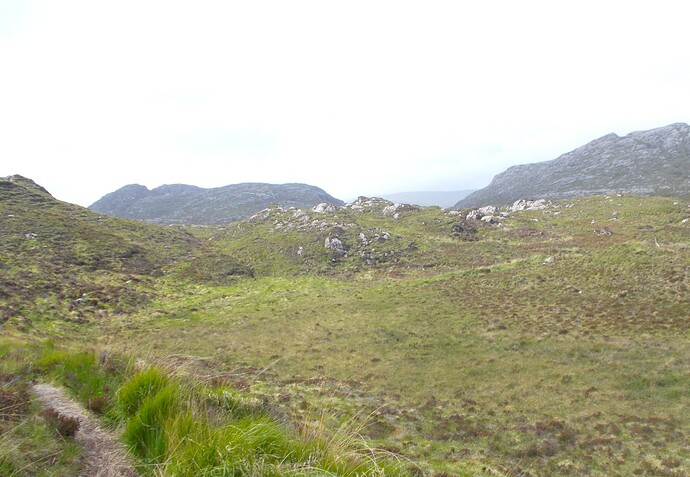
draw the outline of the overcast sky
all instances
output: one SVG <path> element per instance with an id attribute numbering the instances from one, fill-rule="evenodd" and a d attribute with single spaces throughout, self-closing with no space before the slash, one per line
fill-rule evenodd
<path id="1" fill-rule="evenodd" d="M 688 33 L 690 3 L 681 1 L 391 1 L 210 1 L 0 0 L 0 176 L 18 173 L 34 179 L 61 200 L 87 205 L 125 184 L 138 183 L 152 188 L 168 182 L 213 187 L 242 182 L 303 182 L 315 185 L 342 199 L 400 191 L 478 189 L 488 184 L 493 176 L 511 165 L 552 159 L 608 132 L 622 134 L 690 120 L 690 59 Z"/>

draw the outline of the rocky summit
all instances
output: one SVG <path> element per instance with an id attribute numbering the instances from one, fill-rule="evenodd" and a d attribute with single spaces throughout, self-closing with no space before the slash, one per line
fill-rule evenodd
<path id="1" fill-rule="evenodd" d="M 103 197 L 89 207 L 93 211 L 117 217 L 128 218 L 163 224 L 220 224 L 248 218 L 271 204 L 278 204 L 285 207 L 311 207 L 324 202 L 342 206 L 342 201 L 331 196 L 318 187 L 299 183 L 277 185 L 261 183 L 243 183 L 207 189 L 185 184 L 164 185 L 151 190 L 144 186 L 135 184 L 125 186 Z"/>
<path id="2" fill-rule="evenodd" d="M 611 133 L 550 161 L 511 167 L 496 176 L 488 186 L 471 194 L 457 203 L 455 207 L 478 207 L 489 204 L 508 204 L 523 198 L 541 198 L 555 200 L 587 195 L 625 193 L 685 198 L 690 197 L 690 126 L 683 123 L 677 123 L 650 130 L 633 132 L 623 137 Z"/>

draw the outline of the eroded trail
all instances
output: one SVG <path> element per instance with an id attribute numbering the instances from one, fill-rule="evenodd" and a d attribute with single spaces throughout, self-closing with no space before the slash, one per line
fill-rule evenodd
<path id="1" fill-rule="evenodd" d="M 125 450 L 122 445 L 111 432 L 100 427 L 97 418 L 64 393 L 63 389 L 47 384 L 37 384 L 32 387 L 39 400 L 46 409 L 52 409 L 59 415 L 69 419 L 76 419 L 80 424 L 74 435 L 74 440 L 83 447 L 85 458 L 85 470 L 82 477 L 134 477 L 138 475 L 130 463 Z"/>

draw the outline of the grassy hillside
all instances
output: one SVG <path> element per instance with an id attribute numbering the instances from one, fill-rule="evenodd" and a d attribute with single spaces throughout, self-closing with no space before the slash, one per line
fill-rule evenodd
<path id="1" fill-rule="evenodd" d="M 2 270 L 14 270 L 4 287 L 21 285 L 22 295 L 5 292 L 2 305 L 13 310 L 3 327 L 19 336 L 57 336 L 74 316 L 66 283 L 108 283 L 106 304 L 81 310 L 86 324 L 70 324 L 71 340 L 164 364 L 196 382 L 228 384 L 265 404 L 271 415 L 299 428 L 331 433 L 363 434 L 367 443 L 412 463 L 407 471 L 431 475 L 687 475 L 690 470 L 690 400 L 688 335 L 690 292 L 690 228 L 688 203 L 665 198 L 591 197 L 551 204 L 544 209 L 509 212 L 494 225 L 436 208 L 394 207 L 389 202 L 362 198 L 350 207 L 317 210 L 269 208 L 249 220 L 222 227 L 154 227 L 92 215 L 79 208 L 49 201 L 44 195 L 31 190 L 32 201 L 48 200 L 49 205 L 30 207 L 17 197 L 13 207 L 36 222 L 14 228 L 14 254 L 3 249 Z M 23 235 L 30 228 L 70 236 L 71 252 L 57 251 Z M 137 245 L 150 267 L 138 268 L 117 250 Z M 38 275 L 46 288 L 36 289 L 30 279 L 19 281 L 25 267 Z M 2 226 L 19 217 L 3 198 Z M 78 242 L 87 230 L 95 237 L 115 237 L 99 248 L 100 238 Z M 133 283 L 143 299 L 129 302 L 129 288 Z M 79 253 L 106 259 L 73 261 Z M 74 219 L 79 228 L 60 225 Z"/>
<path id="2" fill-rule="evenodd" d="M 0 180 L 0 322 L 11 320 L 13 325 L 27 332 L 39 322 L 51 321 L 55 331 L 71 332 L 78 328 L 70 327 L 69 323 L 82 325 L 109 314 L 129 313 L 151 301 L 155 281 L 183 263 L 189 263 L 180 275 L 187 281 L 216 282 L 232 275 L 251 274 L 251 270 L 224 256 L 224 266 L 199 274 L 193 259 L 204 256 L 208 253 L 200 240 L 187 231 L 156 226 L 99 215 L 81 207 L 55 200 L 49 193 L 28 179 L 13 175 L 12 180 Z"/>
<path id="3" fill-rule="evenodd" d="M 688 216 L 687 204 L 674 204 L 674 200 L 631 197 L 595 197 L 557 204 L 545 210 L 516 212 L 499 226 L 464 220 L 437 209 L 403 210 L 397 220 L 383 214 L 383 205 L 334 212 L 323 224 L 295 218 L 296 211 L 272 211 L 264 217 L 223 230 L 205 231 L 223 250 L 252 262 L 257 278 L 232 287 L 189 291 L 185 300 L 160 303 L 155 314 L 124 321 L 135 329 L 123 332 L 124 341 L 154 346 L 159 354 L 174 354 L 180 349 L 202 361 L 233 371 L 239 364 L 283 384 L 327 382 L 318 393 L 350 396 L 352 386 L 369 394 L 371 438 L 415 458 L 432 460 L 448 472 L 456 471 L 453 461 L 484 460 L 499 468 L 528 471 L 536 475 L 628 475 L 632 472 L 673 472 L 688 466 L 683 450 L 688 438 L 687 336 L 690 269 L 690 229 L 681 221 Z M 325 400 L 332 412 L 354 412 L 346 396 Z M 324 239 L 338 235 L 348 253 L 324 249 Z M 358 234 L 382 236 L 387 231 L 389 239 L 364 246 Z M 323 398 L 296 393 L 286 400 L 323 402 Z"/>

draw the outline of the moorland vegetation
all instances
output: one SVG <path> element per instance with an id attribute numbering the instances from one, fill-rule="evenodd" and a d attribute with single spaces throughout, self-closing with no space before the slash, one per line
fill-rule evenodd
<path id="1" fill-rule="evenodd" d="M 0 467 L 4 475 L 68 475 L 80 469 L 80 450 L 32 400 L 32 381 L 60 383 L 121 435 L 142 475 L 428 475 L 432 476 L 687 475 L 690 470 L 690 335 L 690 206 L 681 199 L 621 195 L 593 196 L 483 212 L 397 205 L 380 199 L 361 198 L 346 206 L 321 205 L 311 209 L 270 207 L 247 220 L 214 226 L 158 226 L 104 216 L 57 200 L 28 179 L 0 180 L 0 318 L 2 325 L 0 392 Z"/>

